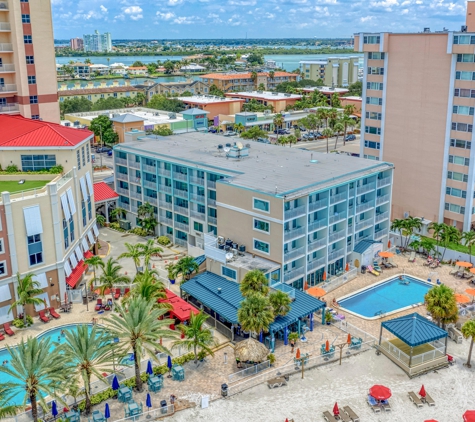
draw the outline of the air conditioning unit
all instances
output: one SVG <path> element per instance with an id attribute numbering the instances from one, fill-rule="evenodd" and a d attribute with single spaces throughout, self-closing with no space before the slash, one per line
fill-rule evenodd
<path id="1" fill-rule="evenodd" d="M 127 220 L 119 220 L 119 224 L 120 228 L 121 228 L 125 230 L 129 230 L 131 229 L 131 225 L 129 221 Z"/>
<path id="2" fill-rule="evenodd" d="M 176 119 L 176 113 L 170 112 L 169 114 L 168 112 L 168 117 L 171 119 Z"/>

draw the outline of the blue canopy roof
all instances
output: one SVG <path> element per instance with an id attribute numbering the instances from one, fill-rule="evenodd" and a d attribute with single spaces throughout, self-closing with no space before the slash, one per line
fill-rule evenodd
<path id="1" fill-rule="evenodd" d="M 244 299 L 239 289 L 239 283 L 234 282 L 210 272 L 205 272 L 198 275 L 181 285 L 181 290 L 189 294 L 214 311 L 231 323 L 238 324 L 237 312 L 241 303 Z M 304 317 L 324 307 L 325 303 L 307 294 L 300 291 L 295 291 L 295 299 L 291 304 L 291 311 L 284 317 L 278 316 L 270 326 L 270 331 L 277 331 L 295 322 L 300 318 Z"/>
<path id="2" fill-rule="evenodd" d="M 448 333 L 429 320 L 416 313 L 393 319 L 382 323 L 382 327 L 383 327 L 407 344 L 412 347 L 418 346 L 433 341 L 447 337 Z"/>
<path id="3" fill-rule="evenodd" d="M 206 257 L 205 255 L 201 255 L 199 256 L 194 258 L 194 261 L 199 265 L 200 265 L 204 262 L 206 261 Z"/>

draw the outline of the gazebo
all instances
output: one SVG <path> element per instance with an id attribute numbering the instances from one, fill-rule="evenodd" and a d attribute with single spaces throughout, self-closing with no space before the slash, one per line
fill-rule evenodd
<path id="1" fill-rule="evenodd" d="M 378 350 L 403 369 L 410 377 L 416 376 L 432 370 L 447 366 L 447 343 L 448 333 L 429 320 L 416 313 L 385 321 L 381 325 Z M 391 339 L 383 337 L 383 328 L 396 337 Z"/>
<path id="2" fill-rule="evenodd" d="M 112 205 L 114 208 L 116 206 L 116 202 L 119 197 L 117 193 L 104 182 L 98 182 L 93 185 L 94 196 L 94 200 L 97 214 L 101 207 L 104 207 L 104 212 L 107 224 L 109 222 L 109 207 Z"/>

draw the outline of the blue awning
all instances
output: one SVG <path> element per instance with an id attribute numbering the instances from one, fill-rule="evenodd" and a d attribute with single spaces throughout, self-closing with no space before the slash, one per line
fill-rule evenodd
<path id="1" fill-rule="evenodd" d="M 449 336 L 448 333 L 429 320 L 416 313 L 393 319 L 382 323 L 382 327 L 396 336 L 409 346 L 414 347 Z"/>

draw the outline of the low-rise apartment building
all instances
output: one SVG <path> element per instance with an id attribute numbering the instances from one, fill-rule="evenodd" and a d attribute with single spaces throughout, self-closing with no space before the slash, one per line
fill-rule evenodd
<path id="1" fill-rule="evenodd" d="M 388 163 L 364 160 L 342 155 L 312 153 L 298 149 L 255 143 L 244 145 L 238 143 L 230 144 L 229 138 L 201 133 L 190 133 L 159 140 L 143 138 L 139 141 L 117 145 L 114 149 L 114 164 L 115 190 L 119 194 L 118 205 L 127 210 L 127 218 L 136 225 L 138 207 L 147 202 L 153 205 L 158 223 L 157 234 L 169 236 L 175 244 L 205 249 L 209 258 L 213 252 L 222 258 L 222 254 L 237 249 L 273 262 L 278 280 L 301 289 L 305 280 L 311 285 L 321 282 L 328 275 L 333 275 L 344 269 L 351 259 L 353 249 L 363 239 L 373 239 L 387 244 L 390 225 L 389 217 L 393 166 Z M 207 237 L 209 233 L 231 240 L 231 247 L 221 247 Z"/>
<path id="2" fill-rule="evenodd" d="M 245 91 L 241 92 L 236 92 L 224 94 L 229 98 L 241 99 L 247 102 L 254 99 L 259 103 L 267 106 L 271 106 L 273 112 L 279 113 L 294 105 L 296 101 L 301 99 L 303 97 L 301 95 L 286 93 L 273 92 L 265 91 Z"/>
<path id="3" fill-rule="evenodd" d="M 22 309 L 14 309 L 12 313 L 8 312 L 10 305 L 17 297 L 16 274 L 22 277 L 29 273 L 34 274 L 44 292 L 39 297 L 45 300 L 47 306 L 58 307 L 66 298 L 81 300 L 82 292 L 75 289 L 78 285 L 86 268 L 83 264 L 85 257 L 89 256 L 89 249 L 94 245 L 98 232 L 95 222 L 95 210 L 93 193 L 90 142 L 93 136 L 92 132 L 64 127 L 59 125 L 10 116 L 0 116 L 0 126 L 2 130 L 0 137 L 0 164 L 2 168 L 15 164 L 21 172 L 0 176 L 0 323 L 11 321 Z M 22 190 L 21 184 L 12 189 L 12 183 L 25 179 L 26 184 L 35 180 L 36 188 Z M 40 170 L 47 170 L 61 165 L 63 170 L 60 174 L 34 174 Z M 27 310 L 29 314 L 45 308 L 43 304 Z M 10 182 L 7 188 L 2 189 L 2 182 Z"/>
<path id="4" fill-rule="evenodd" d="M 59 101 L 62 102 L 67 99 L 78 98 L 84 98 L 94 103 L 101 99 L 110 97 L 119 98 L 129 97 L 130 98 L 134 98 L 138 93 L 143 92 L 142 90 L 133 86 L 125 85 L 118 85 L 106 86 L 104 83 L 104 86 L 79 88 L 69 89 L 59 89 L 58 94 Z"/>
<path id="5" fill-rule="evenodd" d="M 300 68 L 300 74 L 303 79 L 317 80 L 322 79 L 325 86 L 348 86 L 353 83 L 358 81 L 358 76 L 359 56 L 352 56 L 350 57 L 331 57 L 321 60 L 305 60 L 299 62 Z"/>
<path id="6" fill-rule="evenodd" d="M 213 85 L 224 92 L 241 91 L 253 91 L 263 84 L 266 90 L 270 90 L 275 89 L 276 86 L 284 82 L 288 82 L 297 81 L 299 75 L 281 71 L 272 72 L 258 72 L 256 77 L 254 80 L 251 72 L 235 73 L 217 73 L 202 75 L 201 80 L 210 86 Z"/>
<path id="7" fill-rule="evenodd" d="M 209 112 L 208 119 L 213 119 L 221 114 L 228 115 L 232 115 L 240 112 L 245 100 L 236 98 L 223 97 L 208 95 L 193 95 L 195 96 L 181 97 L 176 98 L 183 102 L 187 109 L 192 108 L 196 108 L 207 111 Z"/>
<path id="8" fill-rule="evenodd" d="M 209 85 L 201 81 L 197 81 L 189 80 L 190 81 L 176 82 L 169 82 L 159 83 L 153 82 L 147 83 L 148 81 L 142 85 L 137 85 L 144 89 L 145 89 L 147 98 L 150 99 L 153 95 L 157 94 L 162 95 L 167 95 L 174 96 L 182 94 L 185 92 L 189 92 L 197 95 L 208 94 Z"/>

